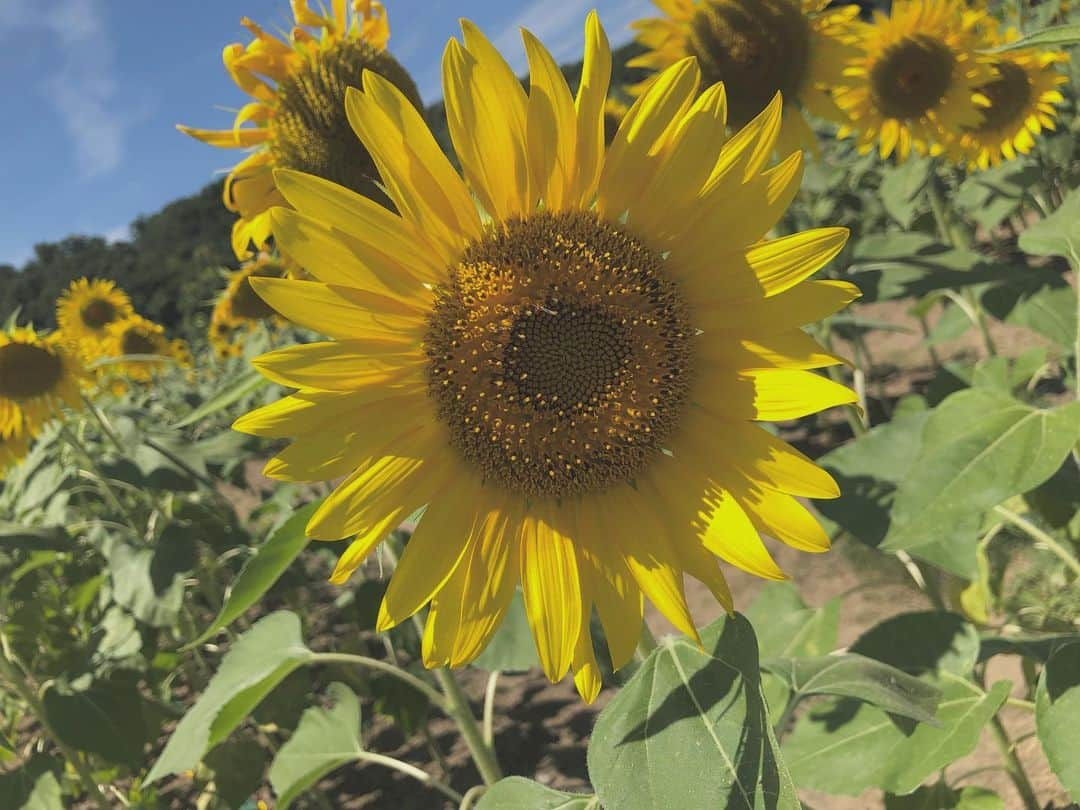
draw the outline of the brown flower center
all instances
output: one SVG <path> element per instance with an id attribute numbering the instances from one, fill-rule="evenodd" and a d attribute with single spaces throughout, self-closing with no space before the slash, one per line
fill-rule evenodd
<path id="1" fill-rule="evenodd" d="M 121 350 L 123 355 L 156 355 L 162 353 L 160 343 L 156 335 L 140 327 L 133 327 L 126 330 L 121 339 Z"/>
<path id="2" fill-rule="evenodd" d="M 888 48 L 872 68 L 870 74 L 871 93 L 875 104 L 885 117 L 904 120 L 920 118 L 942 101 L 951 84 L 955 58 L 949 47 L 937 37 L 917 33 Z"/>
<path id="3" fill-rule="evenodd" d="M 989 108 L 981 108 L 983 122 L 973 130 L 978 133 L 991 132 L 1014 125 L 1019 125 L 1019 120 L 1031 102 L 1032 94 L 1032 85 L 1027 72 L 1021 67 L 1009 61 L 1003 61 L 996 64 L 997 76 L 991 81 L 977 89 L 991 101 Z"/>
<path id="4" fill-rule="evenodd" d="M 53 392 L 63 377 L 64 369 L 62 361 L 54 352 L 42 346 L 18 342 L 12 342 L 0 346 L 0 397 L 16 400 L 26 400 Z"/>
<path id="5" fill-rule="evenodd" d="M 271 150 L 276 165 L 309 173 L 330 180 L 367 196 L 386 199 L 376 184 L 379 175 L 370 157 L 358 140 L 347 119 L 344 106 L 347 87 L 361 88 L 364 69 L 372 70 L 396 85 L 418 109 L 422 108 L 418 90 L 408 73 L 389 53 L 361 40 L 346 39 L 316 53 L 277 86 L 278 105 L 272 124 Z"/>
<path id="6" fill-rule="evenodd" d="M 94 298 L 83 305 L 80 311 L 81 319 L 86 326 L 96 331 L 100 330 L 117 318 L 117 310 L 110 301 L 100 298 Z"/>
<path id="7" fill-rule="evenodd" d="M 810 30 L 808 20 L 794 0 L 704 0 L 690 21 L 689 52 L 698 58 L 706 87 L 722 80 L 725 84 L 731 126 L 738 128 L 746 124 L 764 108 L 778 91 L 783 93 L 785 102 L 794 102 L 805 78 L 809 59 Z"/>
<path id="8" fill-rule="evenodd" d="M 620 228 L 585 212 L 543 213 L 505 223 L 468 248 L 446 284 L 438 288 L 426 340 L 430 389 L 455 447 L 491 481 L 525 496 L 560 497 L 597 490 L 634 477 L 663 447 L 686 402 L 691 365 L 691 328 L 676 286 L 664 273 L 663 258 Z"/>

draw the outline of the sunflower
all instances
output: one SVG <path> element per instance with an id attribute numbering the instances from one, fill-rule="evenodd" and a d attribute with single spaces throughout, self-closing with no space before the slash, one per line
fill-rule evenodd
<path id="1" fill-rule="evenodd" d="M 975 51 L 990 44 L 984 39 L 987 20 L 984 11 L 967 8 L 961 0 L 895 0 L 890 17 L 876 11 L 873 25 L 866 27 L 860 41 L 860 54 L 848 63 L 842 84 L 833 93 L 836 103 L 850 121 L 839 131 L 840 138 L 856 132 L 860 151 L 869 153 L 876 141 L 882 158 L 895 152 L 904 161 L 913 150 L 921 154 L 941 154 L 963 130 L 979 126 L 981 116 L 976 101 L 977 89 L 992 79 L 991 68 Z"/>
<path id="2" fill-rule="evenodd" d="M 134 315 L 109 325 L 103 347 L 104 356 L 115 361 L 101 367 L 104 373 L 140 382 L 150 382 L 156 373 L 175 360 L 175 345 L 166 338 L 162 326 L 138 315 Z"/>
<path id="3" fill-rule="evenodd" d="M 765 107 L 776 92 L 781 92 L 786 103 L 777 149 L 784 155 L 803 146 L 817 153 L 816 137 L 801 110 L 839 123 L 842 119 L 827 91 L 838 83 L 845 61 L 855 54 L 858 6 L 848 5 L 827 9 L 828 0 L 652 0 L 666 16 L 639 20 L 632 25 L 638 32 L 637 41 L 649 50 L 628 62 L 628 66 L 661 70 L 690 55 L 698 58 L 706 85 L 723 81 L 727 90 L 728 120 L 733 127 L 742 127 Z M 636 94 L 649 86 L 650 79 L 628 90 Z"/>
<path id="4" fill-rule="evenodd" d="M 107 326 L 114 321 L 128 317 L 134 312 L 128 295 L 111 280 L 80 278 L 72 283 L 59 297 L 56 307 L 56 319 L 62 333 L 73 342 L 97 343 L 104 339 Z"/>
<path id="5" fill-rule="evenodd" d="M 0 436 L 17 439 L 26 436 L 33 436 L 49 418 L 59 415 L 61 406 L 65 404 L 74 409 L 81 409 L 80 385 L 86 381 L 87 375 L 79 358 L 60 337 L 59 333 L 41 337 L 32 327 L 17 327 L 8 332 L 0 331 Z"/>
<path id="6" fill-rule="evenodd" d="M 291 274 L 285 263 L 263 254 L 254 260 L 244 263 L 240 269 L 231 273 L 226 287 L 219 296 L 214 306 L 208 331 L 208 338 L 218 357 L 236 356 L 241 353 L 241 348 L 236 342 L 236 338 L 241 338 L 261 323 L 277 321 L 276 314 L 252 289 L 249 279 L 254 276 L 260 277 L 281 278 Z"/>
<path id="7" fill-rule="evenodd" d="M 359 85 L 365 69 L 382 74 L 403 91 L 418 110 L 422 104 L 415 84 L 403 67 L 385 50 L 390 31 L 382 4 L 373 0 L 354 0 L 350 14 L 345 0 L 334 0 L 331 13 L 323 15 L 312 12 L 305 0 L 291 0 L 295 25 L 286 42 L 273 36 L 245 17 L 241 22 L 255 37 L 247 46 L 237 43 L 225 47 L 223 58 L 227 70 L 240 88 L 255 99 L 238 110 L 232 129 L 218 131 L 178 127 L 182 131 L 211 145 L 228 148 L 256 148 L 230 171 L 224 186 L 224 205 L 239 215 L 232 232 L 232 245 L 238 258 L 247 257 L 251 243 L 258 250 L 271 236 L 268 208 L 285 203 L 274 184 L 272 168 L 283 167 L 307 172 L 329 179 L 370 197 L 384 198 L 374 181 L 377 173 L 370 159 L 356 143 L 343 112 L 346 87 Z"/>
<path id="8" fill-rule="evenodd" d="M 1068 61 L 1068 55 L 1058 51 L 1030 50 L 1001 52 L 992 63 L 994 78 L 976 89 L 975 101 L 981 111 L 982 121 L 973 127 L 965 128 L 953 147 L 952 157 L 959 162 L 966 162 L 970 167 L 983 169 L 1016 158 L 1017 154 L 1027 154 L 1035 146 L 1035 138 L 1045 130 L 1055 130 L 1056 106 L 1065 100 L 1059 88 L 1068 80 L 1056 67 Z M 1002 35 L 992 34 L 995 44 L 1003 44 L 1018 39 L 1018 32 L 1011 30 Z"/>
<path id="9" fill-rule="evenodd" d="M 7 436 L 0 435 L 0 481 L 2 481 L 9 469 L 20 462 L 27 454 L 30 442 L 30 436 L 24 433 Z"/>
<path id="10" fill-rule="evenodd" d="M 852 391 L 808 370 L 838 363 L 799 328 L 851 302 L 858 290 L 845 282 L 805 280 L 841 250 L 847 230 L 827 227 L 763 242 L 800 187 L 801 151 L 766 171 L 783 115 L 779 95 L 741 131 L 726 140 L 725 95 L 720 84 L 698 93 L 702 73 L 692 57 L 668 67 L 631 107 L 610 148 L 604 146 L 604 105 L 610 80 L 611 52 L 595 12 L 588 17 L 583 78 L 575 99 L 548 50 L 524 31 L 532 80 L 528 96 L 501 55 L 469 21 L 444 52 L 443 77 L 450 135 L 465 178 L 457 173 L 408 99 L 387 80 L 370 72 L 346 100 L 349 119 L 373 159 L 400 215 L 318 177 L 279 170 L 276 181 L 293 208 L 272 210 L 276 238 L 318 281 L 251 278 L 253 288 L 286 319 L 334 339 L 277 350 L 253 361 L 266 377 L 296 391 L 237 420 L 236 430 L 294 442 L 266 465 L 266 474 L 284 481 L 343 480 L 312 517 L 306 531 L 314 539 L 355 538 L 338 562 L 331 581 L 343 583 L 394 526 L 427 505 L 389 584 L 377 625 L 386 630 L 430 603 L 422 652 L 427 666 L 466 664 L 482 650 L 500 623 L 519 581 L 544 672 L 555 681 L 572 668 L 581 694 L 590 701 L 601 687 L 588 621 L 595 605 L 617 668 L 629 661 L 639 636 L 645 597 L 687 635 L 698 637 L 683 594 L 683 573 L 697 577 L 729 611 L 732 601 L 716 556 L 765 578 L 782 578 L 758 531 L 804 550 L 824 551 L 829 539 L 795 496 L 831 498 L 839 494 L 832 477 L 753 421 L 791 419 L 856 399 Z"/>

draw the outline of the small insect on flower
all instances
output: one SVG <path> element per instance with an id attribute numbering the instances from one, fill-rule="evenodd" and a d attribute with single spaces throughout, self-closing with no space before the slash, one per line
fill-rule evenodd
<path id="1" fill-rule="evenodd" d="M 305 172 L 339 183 L 368 197 L 384 197 L 376 182 L 378 174 L 373 163 L 354 138 L 344 113 L 345 89 L 359 86 L 365 69 L 386 77 L 420 110 L 420 96 L 410 75 L 386 50 L 390 27 L 382 4 L 373 0 L 353 0 L 351 14 L 343 0 L 334 3 L 332 12 L 324 15 L 312 11 L 305 0 L 293 0 L 292 7 L 296 25 L 284 42 L 245 17 L 241 23 L 256 37 L 248 44 L 231 44 L 224 50 L 225 67 L 239 87 L 255 99 L 240 109 L 231 129 L 217 131 L 179 126 L 180 130 L 213 146 L 255 149 L 229 172 L 224 189 L 224 204 L 240 216 L 233 228 L 232 245 L 238 258 L 246 258 L 252 245 L 258 251 L 272 235 L 268 208 L 286 203 L 274 185 L 272 169 L 279 166 Z"/>
<path id="2" fill-rule="evenodd" d="M 802 111 L 839 123 L 844 119 L 831 100 L 830 89 L 839 83 L 846 60 L 856 55 L 858 5 L 830 6 L 826 0 L 653 0 L 666 16 L 639 20 L 632 25 L 638 32 L 637 41 L 649 50 L 628 62 L 628 66 L 659 70 L 691 55 L 698 59 L 706 87 L 722 81 L 727 89 L 728 123 L 735 128 L 743 127 L 768 104 L 777 91 L 783 95 L 785 106 L 777 148 L 784 155 L 803 147 L 817 153 L 817 139 Z M 652 78 L 630 89 L 635 95 L 649 86 Z"/>
<path id="3" fill-rule="evenodd" d="M 410 100 L 387 79 L 370 72 L 345 101 L 349 120 L 377 167 L 398 214 L 322 178 L 279 169 L 277 185 L 293 208 L 272 209 L 275 238 L 316 280 L 251 278 L 252 287 L 283 317 L 334 339 L 274 351 L 253 361 L 265 376 L 296 392 L 238 419 L 237 430 L 295 441 L 267 464 L 266 475 L 286 481 L 343 479 L 306 526 L 315 539 L 354 538 L 331 578 L 343 583 L 395 526 L 427 505 L 386 591 L 377 626 L 386 630 L 429 604 L 422 658 L 428 666 L 467 664 L 484 648 L 503 619 L 519 581 L 544 672 L 554 681 L 572 669 L 581 695 L 592 701 L 601 686 L 589 624 L 595 606 L 617 668 L 629 660 L 640 636 L 644 599 L 650 599 L 683 633 L 698 637 L 683 592 L 684 572 L 702 581 L 729 611 L 733 603 L 716 557 L 766 578 L 783 578 L 758 531 L 807 551 L 825 551 L 829 538 L 796 497 L 836 497 L 839 489 L 827 473 L 753 421 L 790 419 L 855 400 L 854 392 L 808 370 L 840 362 L 800 329 L 858 296 L 850 283 L 807 280 L 842 250 L 846 229 L 822 228 L 767 240 L 801 183 L 801 151 L 768 168 L 783 114 L 779 96 L 729 140 L 723 86 L 701 89 L 701 71 L 692 57 L 666 68 L 629 110 L 609 148 L 604 145 L 604 109 L 612 70 L 608 40 L 595 14 L 588 17 L 583 77 L 575 99 L 551 54 L 528 31 L 523 34 L 532 77 L 528 95 L 502 56 L 472 23 L 462 22 L 464 43 L 451 39 L 442 62 L 447 116 L 462 175 L 451 165 Z"/>
<path id="4" fill-rule="evenodd" d="M 8 332 L 0 331 L 0 436 L 17 439 L 36 435 L 41 426 L 51 418 L 62 416 L 62 405 L 78 410 L 82 407 L 80 387 L 88 381 L 88 376 L 79 358 L 56 333 L 43 337 L 29 327 L 17 327 Z"/>
<path id="5" fill-rule="evenodd" d="M 863 27 L 859 55 L 848 62 L 843 79 L 833 92 L 837 104 L 849 119 L 849 124 L 841 128 L 840 137 L 855 135 L 861 152 L 869 152 L 876 142 L 882 158 L 895 153 L 902 162 L 912 153 L 940 155 L 966 130 L 977 127 L 982 119 L 976 101 L 977 91 L 994 77 L 990 64 L 976 52 L 990 44 L 985 40 L 986 11 L 966 7 L 960 0 L 896 0 L 889 16 L 876 11 L 873 25 Z"/>
<path id="6" fill-rule="evenodd" d="M 87 343 L 90 350 L 104 339 L 108 325 L 114 321 L 123 319 L 133 314 L 132 304 L 127 294 L 111 280 L 81 278 L 73 282 L 61 295 L 57 302 L 56 311 L 57 322 L 63 335 L 73 342 Z"/>

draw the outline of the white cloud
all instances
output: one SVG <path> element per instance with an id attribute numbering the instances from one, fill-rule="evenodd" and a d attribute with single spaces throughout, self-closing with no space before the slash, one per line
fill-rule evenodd
<path id="1" fill-rule="evenodd" d="M 114 74 L 113 51 L 99 0 L 51 0 L 30 6 L 18 0 L 0 0 L 0 40 L 29 31 L 43 32 L 55 41 L 51 43 L 58 56 L 50 62 L 56 66 L 40 83 L 42 93 L 57 112 L 72 142 L 79 174 L 85 179 L 107 173 L 119 166 L 123 154 L 126 132 L 133 120 L 117 109 L 118 84 Z"/>
<path id="2" fill-rule="evenodd" d="M 110 229 L 103 234 L 103 238 L 110 244 L 114 243 L 131 241 L 133 236 L 130 224 L 123 224 Z"/>

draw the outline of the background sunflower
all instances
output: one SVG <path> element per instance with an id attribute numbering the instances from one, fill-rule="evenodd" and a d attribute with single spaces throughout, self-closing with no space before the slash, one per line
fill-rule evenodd
<path id="1" fill-rule="evenodd" d="M 104 279 L 88 279 L 84 277 L 72 282 L 59 298 L 56 305 L 56 320 L 63 335 L 74 342 L 88 342 L 90 348 L 104 339 L 108 325 L 115 321 L 125 319 L 134 313 L 129 296 L 112 281 Z"/>
<path id="2" fill-rule="evenodd" d="M 81 362 L 74 352 L 68 349 L 57 332 L 43 337 L 30 327 L 16 327 L 9 331 L 0 331 L 0 435 L 14 438 L 33 436 L 48 419 L 61 415 L 61 407 L 65 405 L 76 410 L 81 408 L 80 385 L 87 381 L 87 376 Z"/>
<path id="3" fill-rule="evenodd" d="M 103 347 L 103 356 L 117 361 L 103 365 L 101 369 L 104 376 L 144 382 L 150 382 L 155 374 L 170 364 L 174 357 L 174 345 L 166 337 L 162 326 L 138 315 L 134 315 L 109 325 Z"/>

